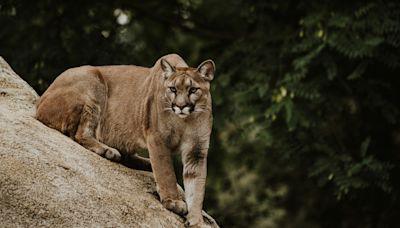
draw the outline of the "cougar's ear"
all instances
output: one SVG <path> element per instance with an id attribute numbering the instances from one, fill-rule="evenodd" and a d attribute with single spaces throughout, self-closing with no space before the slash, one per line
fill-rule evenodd
<path id="1" fill-rule="evenodd" d="M 199 65 L 197 69 L 197 72 L 199 72 L 201 76 L 204 80 L 209 81 L 213 80 L 214 76 L 215 69 L 215 65 L 213 61 L 211 60 L 206 60 Z"/>
<path id="2" fill-rule="evenodd" d="M 164 78 L 166 79 L 172 75 L 175 71 L 175 68 L 172 66 L 171 65 L 167 60 L 163 59 L 161 59 L 161 66 L 163 73 Z"/>

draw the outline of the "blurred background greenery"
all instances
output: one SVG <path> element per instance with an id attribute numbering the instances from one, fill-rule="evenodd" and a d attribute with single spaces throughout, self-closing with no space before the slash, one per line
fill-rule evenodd
<path id="1" fill-rule="evenodd" d="M 212 84 L 214 127 L 210 153 L 205 208 L 224 227 L 350 227 L 397 227 L 400 214 L 400 46 L 400 4 L 396 1 L 288 1 L 240 0 L 228 1 L 206 0 L 175 0 L 153 1 L 121 0 L 108 1 L 0 0 L 0 54 L 11 64 L 13 68 L 41 94 L 58 74 L 67 68 L 80 65 L 131 64 L 150 66 L 161 56 L 168 53 L 178 53 L 193 67 L 208 57 L 216 61 L 217 73 Z"/>

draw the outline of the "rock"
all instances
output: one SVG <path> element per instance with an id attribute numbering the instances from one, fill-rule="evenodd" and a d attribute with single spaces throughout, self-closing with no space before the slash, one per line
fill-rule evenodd
<path id="1" fill-rule="evenodd" d="M 0 227 L 184 227 L 184 219 L 164 208 L 159 201 L 155 194 L 155 184 L 151 173 L 147 172 L 134 170 L 117 163 L 111 162 L 87 150 L 69 138 L 57 131 L 49 128 L 33 118 L 35 110 L 35 103 L 38 97 L 35 91 L 13 71 L 7 63 L 0 57 Z M 207 222 L 211 223 L 211 227 L 218 227 L 214 220 L 204 213 Z"/>

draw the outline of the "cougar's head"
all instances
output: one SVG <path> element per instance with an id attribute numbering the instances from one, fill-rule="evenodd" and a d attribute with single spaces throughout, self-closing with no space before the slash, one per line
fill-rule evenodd
<path id="1" fill-rule="evenodd" d="M 181 118 L 185 118 L 193 113 L 197 113 L 211 111 L 211 99 L 209 91 L 210 89 L 210 81 L 213 79 L 215 70 L 215 63 L 211 60 L 207 60 L 201 63 L 197 68 L 181 67 L 174 67 L 166 59 L 161 59 L 161 67 L 163 72 L 165 96 L 165 110 L 176 114 Z"/>

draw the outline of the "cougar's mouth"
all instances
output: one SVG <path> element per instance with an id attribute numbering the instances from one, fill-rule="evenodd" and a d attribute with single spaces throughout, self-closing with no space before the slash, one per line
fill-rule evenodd
<path id="1" fill-rule="evenodd" d="M 178 117 L 183 118 L 185 118 L 189 115 L 185 114 L 178 114 Z"/>

